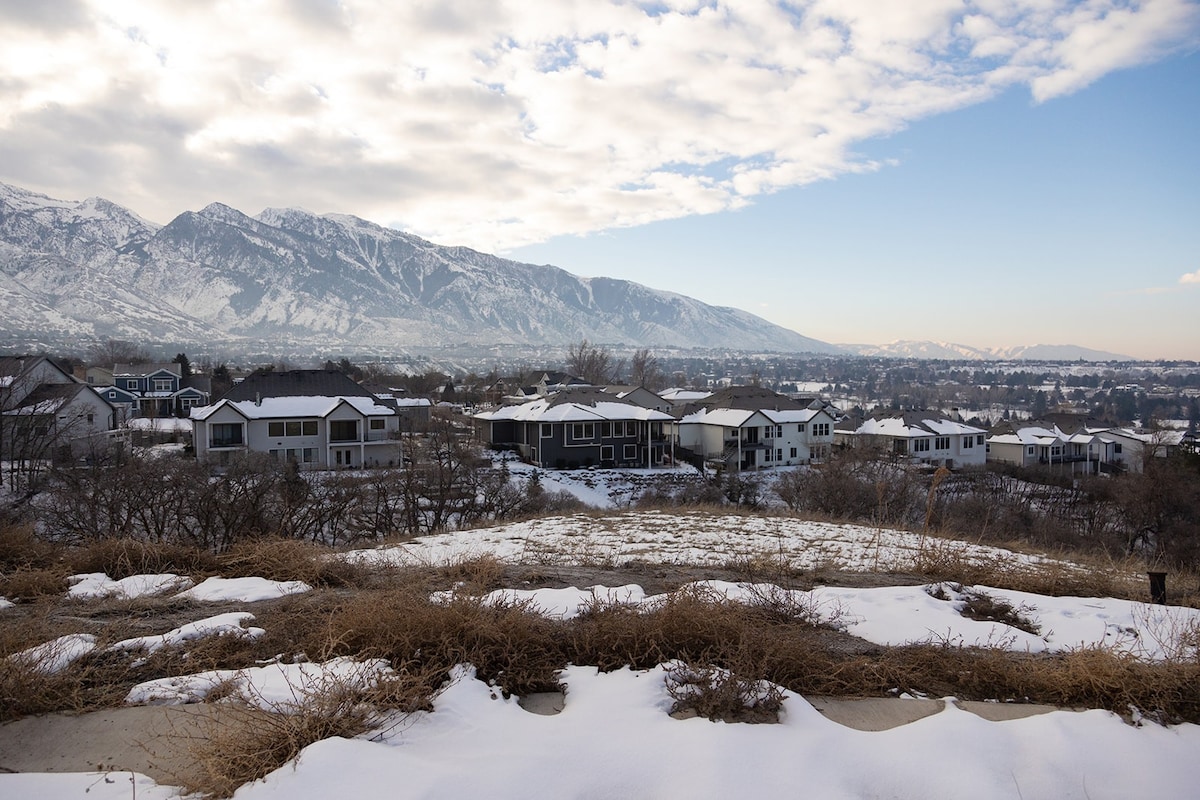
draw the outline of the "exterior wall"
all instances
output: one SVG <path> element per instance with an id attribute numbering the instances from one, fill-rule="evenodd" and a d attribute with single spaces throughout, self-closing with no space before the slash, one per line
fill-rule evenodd
<path id="1" fill-rule="evenodd" d="M 526 457 L 543 467 L 572 468 L 591 466 L 612 467 L 643 467 L 657 463 L 661 458 L 647 452 L 655 423 L 632 420 L 581 422 L 528 423 L 529 447 Z M 621 434 L 615 432 L 620 425 Z"/>
<path id="2" fill-rule="evenodd" d="M 220 409 L 204 420 L 193 420 L 194 435 L 193 441 L 197 459 L 203 461 L 220 461 L 232 453 L 247 451 L 250 438 L 249 423 L 244 416 L 231 407 L 227 406 Z M 242 440 L 241 445 L 214 446 L 214 425 L 241 425 Z"/>
<path id="3" fill-rule="evenodd" d="M 988 442 L 986 446 L 986 461 L 1009 464 L 1019 466 L 1028 466 L 1030 459 L 1036 461 L 1036 447 L 1022 443 L 1004 442 Z M 1034 447 L 1034 455 L 1028 455 L 1029 447 Z"/>

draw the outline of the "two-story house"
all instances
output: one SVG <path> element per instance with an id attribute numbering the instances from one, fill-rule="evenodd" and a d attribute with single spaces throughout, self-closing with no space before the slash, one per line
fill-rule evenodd
<path id="1" fill-rule="evenodd" d="M 527 461 L 538 466 L 569 469 L 592 466 L 609 467 L 654 467 L 669 461 L 670 452 L 666 429 L 674 420 L 670 415 L 597 390 L 581 390 L 560 392 L 534 401 L 475 414 L 473 418 L 477 437 L 488 446 L 515 450 Z"/>
<path id="2" fill-rule="evenodd" d="M 192 409 L 193 437 L 198 460 L 226 464 L 232 455 L 247 452 L 267 453 L 281 460 L 292 460 L 304 469 L 400 465 L 401 461 L 400 425 L 397 410 L 337 370 L 298 370 L 252 374 L 212 405 Z"/>
<path id="3" fill-rule="evenodd" d="M 190 376 L 185 378 L 178 362 L 136 365 L 124 364 L 114 365 L 111 376 L 112 384 L 96 385 L 95 389 L 119 411 L 124 419 L 135 417 L 165 417 L 170 416 L 187 417 L 191 409 L 208 404 L 210 397 L 204 380 Z"/>
<path id="4" fill-rule="evenodd" d="M 986 430 L 944 417 L 935 412 L 919 411 L 908 411 L 887 415 L 878 415 L 860 420 L 844 420 L 835 431 L 835 438 L 839 445 L 852 447 L 867 444 L 875 444 L 896 456 L 916 462 L 949 467 L 980 466 L 986 462 Z"/>
<path id="5" fill-rule="evenodd" d="M 104 438 L 114 425 L 114 409 L 90 387 L 44 356 L 0 357 L 0 460 L 25 462 L 45 459 L 66 447 L 74 456 L 106 445 Z"/>
<path id="6" fill-rule="evenodd" d="M 823 408 L 749 410 L 732 408 L 700 409 L 679 419 L 676 425 L 679 445 L 699 455 L 707 462 L 743 471 L 785 466 L 809 464 L 827 457 L 832 449 L 834 418 Z"/>

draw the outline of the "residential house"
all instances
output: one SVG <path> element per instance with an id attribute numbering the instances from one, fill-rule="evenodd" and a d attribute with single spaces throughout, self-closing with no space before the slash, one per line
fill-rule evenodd
<path id="1" fill-rule="evenodd" d="M 8 461 L 36 461 L 55 455 L 65 446 L 75 456 L 107 446 L 107 435 L 114 425 L 114 410 L 100 395 L 49 359 L 36 357 L 0 357 L 0 459 Z"/>
<path id="2" fill-rule="evenodd" d="M 762 409 L 714 408 L 701 409 L 679 419 L 675 426 L 680 447 L 690 451 L 708 463 L 718 463 L 726 467 L 743 471 L 807 464 L 827 458 L 832 448 L 835 420 L 825 408 Z"/>
<path id="3" fill-rule="evenodd" d="M 835 439 L 839 445 L 851 447 L 872 443 L 880 446 L 896 456 L 916 462 L 949 467 L 982 466 L 986 461 L 986 430 L 940 416 L 935 412 L 908 411 L 889 415 L 881 415 L 859 420 L 848 418 L 838 425 L 835 431 Z"/>
<path id="4" fill-rule="evenodd" d="M 479 413 L 473 416 L 477 437 L 488 446 L 516 450 L 525 461 L 541 467 L 572 468 L 595 466 L 606 467 L 651 467 L 670 462 L 671 455 L 666 430 L 674 420 L 670 415 L 597 390 L 587 390 L 559 392 L 547 397 L 521 404 Z"/>
<path id="5" fill-rule="evenodd" d="M 175 362 L 142 365 L 120 364 L 114 365 L 110 385 L 96 385 L 96 389 L 121 412 L 122 420 L 137 417 L 188 417 L 191 408 L 206 405 L 210 399 L 208 379 L 200 376 L 183 377 L 181 364 Z M 89 378 L 96 377 L 89 370 Z"/>
<path id="6" fill-rule="evenodd" d="M 233 455 L 248 452 L 267 453 L 279 459 L 292 460 L 304 469 L 400 465 L 401 461 L 400 418 L 395 409 L 337 370 L 299 370 L 252 374 L 231 389 L 216 404 L 192 409 L 193 439 L 198 460 L 225 464 Z"/>
<path id="7" fill-rule="evenodd" d="M 1007 422 L 993 428 L 986 438 L 987 462 L 1010 464 L 1023 467 L 1045 466 L 1071 472 L 1094 474 L 1111 469 L 1121 448 L 1111 437 L 1082 428 L 1069 432 L 1050 422 Z"/>

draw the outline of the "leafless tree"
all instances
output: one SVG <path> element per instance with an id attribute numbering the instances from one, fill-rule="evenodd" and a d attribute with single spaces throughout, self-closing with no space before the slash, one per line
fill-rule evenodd
<path id="1" fill-rule="evenodd" d="M 87 360 L 93 366 L 111 368 L 116 364 L 140 364 L 151 361 L 149 354 L 138 344 L 125 340 L 109 339 L 89 346 L 87 350 Z"/>
<path id="2" fill-rule="evenodd" d="M 569 345 L 566 365 L 569 372 L 593 385 L 601 386 L 611 382 L 617 370 L 612 354 L 607 348 L 592 344 L 585 338 L 580 342 Z"/>
<path id="3" fill-rule="evenodd" d="M 663 388 L 664 377 L 658 360 L 647 347 L 635 351 L 630 360 L 630 384 L 642 386 L 653 391 Z"/>

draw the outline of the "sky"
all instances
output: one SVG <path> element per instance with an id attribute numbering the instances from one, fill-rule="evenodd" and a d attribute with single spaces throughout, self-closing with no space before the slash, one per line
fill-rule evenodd
<path id="1" fill-rule="evenodd" d="M 268 206 L 348 213 L 426 237 L 586 275 L 623 278 L 745 310 L 824 341 L 867 343 L 928 339 L 978 346 L 1072 343 L 1144 358 L 1200 358 L 1200 147 L 1200 4 L 1192 0 L 983 0 L 738 2 L 562 0 L 553 3 L 288 0 L 206 3 L 106 0 L 15 0 L 0 5 L 0 180 L 67 200 L 101 195 L 159 223 L 217 200 L 254 215 Z"/>

